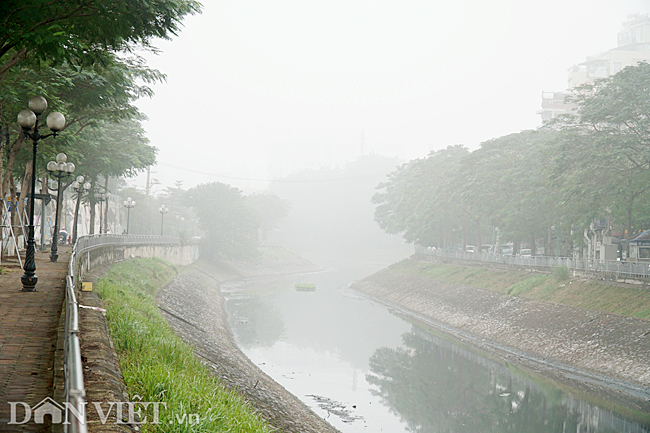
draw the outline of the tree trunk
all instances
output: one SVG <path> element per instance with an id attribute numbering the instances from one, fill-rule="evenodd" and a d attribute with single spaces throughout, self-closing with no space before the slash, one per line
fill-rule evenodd
<path id="1" fill-rule="evenodd" d="M 535 256 L 536 254 L 536 238 L 535 233 L 532 233 L 531 238 L 531 256 Z"/>
<path id="2" fill-rule="evenodd" d="M 72 236 L 72 243 L 76 242 L 78 234 L 78 219 L 80 206 L 81 202 L 83 187 L 83 185 L 80 185 L 79 191 L 77 193 L 77 198 L 75 206 L 74 217 Z"/>
<path id="3" fill-rule="evenodd" d="M 9 132 L 8 126 L 5 121 L 2 126 L 3 135 L 4 141 L 0 138 L 0 176 L 3 172 L 4 156 L 5 145 L 8 149 L 10 137 Z M 3 255 L 5 250 L 1 246 L 4 245 L 3 238 L 4 230 L 0 228 L 0 263 L 4 259 Z M 3 203 L 3 206 L 0 206 L 0 220 L 4 225 L 5 211 L 5 207 Z M 4 190 L 0 190 L 0 196 L 4 201 L 6 195 Z M 0 113 L 1 116 L 1 110 Z M 0 185 L 1 188 L 1 182 Z"/>
<path id="4" fill-rule="evenodd" d="M 31 180 L 33 175 L 32 170 L 32 162 L 30 161 L 26 163 L 25 170 L 25 174 L 21 183 L 21 194 L 20 199 L 17 206 L 18 218 L 19 221 L 22 221 L 22 226 L 24 227 L 28 226 L 29 222 L 25 220 L 24 215 L 25 215 L 25 211 L 29 212 L 29 200 L 25 200 L 31 196 Z M 23 231 L 24 236 L 27 236 L 27 232 Z M 13 185 L 13 178 L 11 182 Z"/>
<path id="5" fill-rule="evenodd" d="M 5 196 L 9 188 L 9 184 L 13 174 L 13 168 L 17 154 L 21 148 L 24 141 L 24 134 L 19 134 L 18 138 L 14 142 L 8 154 L 7 153 L 6 165 L 4 173 L 2 180 L 1 192 L 3 197 Z"/>
<path id="6" fill-rule="evenodd" d="M 89 228 L 89 234 L 91 235 L 95 233 L 95 213 L 96 213 L 95 209 L 96 207 L 91 197 L 90 205 Z"/>
<path id="7" fill-rule="evenodd" d="M 467 238 L 468 224 L 469 220 L 466 216 L 463 226 L 463 241 L 462 250 L 463 252 L 467 251 Z"/>
<path id="8" fill-rule="evenodd" d="M 631 206 L 629 206 L 627 212 L 627 231 L 626 229 L 628 242 L 626 244 L 626 256 L 629 260 L 630 249 L 629 251 L 629 240 L 632 236 L 632 229 L 631 225 L 632 221 L 632 210 Z"/>
<path id="9" fill-rule="evenodd" d="M 477 249 L 476 251 L 480 253 L 482 252 L 482 240 L 480 222 L 480 218 L 478 218 L 474 221 L 476 222 L 477 234 Z"/>
<path id="10" fill-rule="evenodd" d="M 12 201 L 10 213 L 9 218 L 9 223 L 11 226 L 15 236 L 17 236 L 25 233 L 15 230 L 19 227 L 18 220 L 18 213 L 17 208 L 19 200 L 18 201 L 16 188 L 12 177 L 11 181 L 8 186 L 10 196 Z"/>
<path id="11" fill-rule="evenodd" d="M 106 193 L 105 208 L 103 218 L 104 222 L 103 223 L 104 233 L 108 233 L 108 224 L 107 226 L 108 218 L 109 201 L 108 196 L 108 186 L 109 180 L 108 175 L 105 179 L 104 188 L 104 190 Z"/>

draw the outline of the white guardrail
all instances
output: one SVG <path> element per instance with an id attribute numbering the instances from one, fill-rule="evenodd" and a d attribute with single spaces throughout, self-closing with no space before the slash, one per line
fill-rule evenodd
<path id="1" fill-rule="evenodd" d="M 78 303 L 75 294 L 76 281 L 75 277 L 78 271 L 77 260 L 80 254 L 89 252 L 94 249 L 107 246 L 134 245 L 149 245 L 154 244 L 158 245 L 179 244 L 179 239 L 175 237 L 164 236 L 114 235 L 91 235 L 80 237 L 74 246 L 68 265 L 68 274 L 66 278 L 65 307 L 64 358 L 64 369 L 65 405 L 68 410 L 76 412 L 68 418 L 69 424 L 64 425 L 64 433 L 87 433 L 85 410 L 85 391 L 79 339 Z"/>
<path id="2" fill-rule="evenodd" d="M 558 266 L 567 266 L 570 270 L 586 273 L 599 273 L 630 278 L 650 278 L 650 262 L 641 262 L 602 260 L 592 260 L 581 258 L 553 257 L 541 256 L 519 256 L 488 253 L 483 252 L 479 253 L 442 250 L 416 246 L 415 251 L 416 255 L 453 259 L 487 262 L 498 264 L 520 266 L 530 268 L 550 268 Z"/>

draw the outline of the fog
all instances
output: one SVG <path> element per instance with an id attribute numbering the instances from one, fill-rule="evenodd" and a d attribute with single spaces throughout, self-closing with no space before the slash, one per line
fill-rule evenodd
<path id="1" fill-rule="evenodd" d="M 290 203 L 291 207 L 288 216 L 281 221 L 269 241 L 294 248 L 307 258 L 319 263 L 368 265 L 377 264 L 387 264 L 405 257 L 412 253 L 412 247 L 403 243 L 400 236 L 390 236 L 384 233 L 373 220 L 374 207 L 370 199 L 374 193 L 376 184 L 386 180 L 386 176 L 398 163 L 397 159 L 373 155 L 361 157 L 339 169 L 308 170 L 271 182 L 270 190 Z"/>
<path id="2" fill-rule="evenodd" d="M 550 1 L 533 3 L 513 0 L 434 2 L 417 1 L 395 2 L 361 0 L 349 2 L 253 1 L 205 1 L 203 14 L 187 19 L 182 33 L 175 39 L 158 43 L 159 55 L 146 55 L 149 65 L 167 74 L 167 82 L 154 87 L 156 95 L 137 104 L 150 119 L 145 125 L 151 143 L 159 149 L 158 162 L 151 175 L 166 187 L 181 179 L 186 187 L 219 180 L 249 191 L 266 189 L 270 180 L 304 170 L 340 167 L 361 155 L 371 153 L 409 160 L 456 143 L 475 149 L 482 141 L 540 125 L 541 92 L 566 89 L 567 68 L 616 45 L 617 32 L 628 14 L 650 12 L 648 1 Z M 144 189 L 145 175 L 131 182 Z"/>

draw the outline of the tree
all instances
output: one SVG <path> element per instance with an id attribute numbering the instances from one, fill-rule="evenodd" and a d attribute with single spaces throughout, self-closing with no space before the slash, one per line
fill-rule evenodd
<path id="1" fill-rule="evenodd" d="M 650 167 L 650 79 L 650 64 L 640 61 L 637 66 L 627 67 L 612 77 L 581 86 L 573 91 L 572 100 L 578 105 L 577 114 L 564 116 L 549 124 L 548 128 L 556 128 L 562 131 L 555 143 L 554 181 L 559 185 L 568 211 L 574 214 L 584 227 L 596 216 L 611 214 L 626 227 L 626 232 L 630 235 L 635 218 L 644 218 L 633 214 L 639 203 L 649 193 L 648 174 Z"/>
<path id="2" fill-rule="evenodd" d="M 197 185 L 186 192 L 184 202 L 196 212 L 199 222 L 199 226 L 205 234 L 202 244 L 203 252 L 206 257 L 234 260 L 249 260 L 258 257 L 258 233 L 259 223 L 253 210 L 248 206 L 240 190 L 219 182 Z"/>
<path id="3" fill-rule="evenodd" d="M 547 154 L 548 143 L 555 135 L 554 131 L 544 130 L 527 130 L 483 142 L 480 148 L 463 158 L 456 182 L 460 201 L 467 204 L 473 212 L 474 218 L 482 218 L 490 220 L 492 224 L 500 228 L 501 235 L 515 242 L 529 241 L 534 255 L 536 241 L 553 223 L 555 210 L 556 196 L 548 181 Z"/>
<path id="4" fill-rule="evenodd" d="M 84 66 L 100 63 L 110 63 L 109 53 L 132 51 L 136 46 L 151 49 L 151 40 L 155 38 L 168 39 L 177 33 L 185 16 L 200 11 L 200 3 L 193 0 L 83 0 L 62 0 L 55 2 L 40 0 L 3 0 L 0 5 L 0 85 L 10 69 L 26 60 L 35 66 L 52 61 L 59 62 L 65 61 L 72 65 Z"/>
<path id="5" fill-rule="evenodd" d="M 372 198 L 372 202 L 377 205 L 374 214 L 375 220 L 383 230 L 390 234 L 402 234 L 407 242 L 423 245 L 437 245 L 441 247 L 450 244 L 456 230 L 460 230 L 464 221 L 459 204 L 453 197 L 454 188 L 448 182 L 457 172 L 461 159 L 470 152 L 464 147 L 458 144 L 430 154 L 427 158 L 414 160 L 401 166 L 389 176 L 389 180 L 376 186 L 378 191 Z"/>
<path id="6" fill-rule="evenodd" d="M 65 112 L 67 120 L 66 129 L 55 139 L 50 138 L 40 142 L 39 147 L 36 177 L 44 172 L 45 163 L 63 150 L 80 168 L 85 159 L 89 162 L 84 171 L 108 175 L 117 175 L 115 166 L 134 163 L 117 171 L 125 171 L 131 174 L 155 162 L 155 153 L 146 156 L 129 144 L 133 142 L 124 137 L 137 135 L 141 140 L 147 140 L 138 122 L 144 118 L 133 104 L 136 98 L 153 95 L 147 84 L 164 79 L 158 71 L 148 69 L 139 58 L 129 58 L 119 59 L 114 55 L 115 60 L 110 66 L 97 65 L 78 71 L 64 63 L 55 68 L 46 64 L 37 69 L 18 67 L 11 70 L 3 86 L 6 91 L 0 93 L 0 119 L 4 144 L 0 150 L 4 160 L 0 164 L 2 175 L 0 193 L 15 195 L 15 180 L 22 177 L 23 193 L 29 193 L 32 153 L 30 143 L 25 142 L 24 137 L 15 121 L 16 113 L 24 108 L 25 101 L 35 94 L 46 95 L 52 108 Z M 109 143 L 95 144 L 102 134 L 102 125 L 112 131 Z M 118 131 L 124 127 L 120 122 L 130 122 L 131 129 L 138 128 L 140 132 L 124 134 L 120 138 Z M 104 151 L 104 156 L 101 161 L 94 155 L 83 156 L 90 149 Z M 20 201 L 18 210 L 22 213 L 24 202 Z M 87 127 L 94 127 L 92 134 L 87 134 Z M 109 121 L 116 124 L 109 127 Z"/>
<path id="7" fill-rule="evenodd" d="M 278 196 L 272 193 L 266 193 L 262 194 L 253 194 L 246 197 L 246 204 L 256 213 L 262 233 L 262 240 L 266 242 L 269 231 L 276 228 L 279 221 L 288 215 L 290 207 L 288 201 L 280 199 Z"/>

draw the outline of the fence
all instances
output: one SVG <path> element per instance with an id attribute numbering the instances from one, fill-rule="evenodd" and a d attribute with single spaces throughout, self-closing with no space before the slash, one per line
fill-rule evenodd
<path id="1" fill-rule="evenodd" d="M 179 239 L 172 237 L 125 235 L 90 235 L 79 238 L 73 248 L 68 267 L 68 275 L 66 279 L 64 349 L 65 406 L 70 411 L 75 411 L 74 415 L 67 420 L 71 423 L 64 425 L 64 433 L 87 433 L 85 413 L 85 392 L 79 338 L 78 304 L 75 294 L 75 289 L 83 275 L 84 267 L 80 266 L 79 259 L 82 254 L 89 254 L 94 250 L 109 246 L 163 245 L 179 245 Z"/>
<path id="2" fill-rule="evenodd" d="M 530 269 L 552 268 L 558 266 L 567 266 L 570 270 L 586 274 L 598 274 L 614 276 L 622 278 L 650 278 L 650 262 L 641 262 L 597 260 L 592 260 L 581 258 L 553 257 L 539 256 L 517 256 L 480 252 L 466 252 L 432 249 L 416 246 L 414 251 L 419 258 L 434 257 L 447 259 L 475 261 L 523 267 Z"/>

